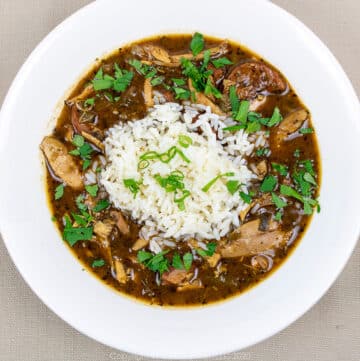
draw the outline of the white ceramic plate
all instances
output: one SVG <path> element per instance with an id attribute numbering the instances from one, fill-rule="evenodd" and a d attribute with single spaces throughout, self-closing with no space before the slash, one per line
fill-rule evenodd
<path id="1" fill-rule="evenodd" d="M 0 124 L 0 179 L 1 201 L 0 213 L 1 231 L 10 254 L 23 277 L 45 304 L 72 326 L 96 340 L 125 351 L 158 358 L 190 358 L 212 356 L 240 349 L 260 341 L 283 329 L 307 311 L 327 290 L 342 270 L 355 245 L 360 226 L 358 204 L 360 199 L 359 140 L 359 103 L 348 79 L 335 59 L 318 38 L 296 19 L 267 1 L 229 0 L 203 2 L 190 0 L 182 0 L 177 6 L 158 0 L 146 1 L 96 1 L 77 12 L 52 31 L 37 47 L 20 70 L 9 91 L 2 109 Z M 130 41 L 162 32 L 191 32 L 197 30 L 207 34 L 236 40 L 262 55 L 286 75 L 312 113 L 320 144 L 323 170 L 321 193 L 322 212 L 315 216 L 310 228 L 293 255 L 281 268 L 265 281 L 245 294 L 225 302 L 201 308 L 183 309 L 165 309 L 143 305 L 114 292 L 85 271 L 63 243 L 50 219 L 50 214 L 46 204 L 38 146 L 47 129 L 47 125 L 57 102 L 82 72 L 95 58 L 112 49 Z"/>

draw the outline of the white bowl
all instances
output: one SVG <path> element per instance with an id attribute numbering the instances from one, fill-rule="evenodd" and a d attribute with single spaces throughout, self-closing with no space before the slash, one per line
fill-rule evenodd
<path id="1" fill-rule="evenodd" d="M 96 1 L 77 12 L 52 31 L 37 47 L 20 70 L 9 91 L 2 109 L 0 124 L 0 182 L 1 202 L 0 213 L 1 231 L 10 254 L 24 279 L 49 308 L 78 330 L 103 343 L 128 352 L 159 358 L 193 358 L 217 355 L 247 347 L 268 337 L 288 326 L 310 308 L 326 291 L 340 273 L 354 248 L 359 231 L 360 172 L 359 167 L 360 112 L 358 100 L 349 81 L 338 63 L 321 41 L 294 17 L 267 1 L 229 0 L 205 2 L 185 0 L 173 7 L 160 0 L 144 1 L 113 1 Z M 144 305 L 114 292 L 86 272 L 64 244 L 51 221 L 46 202 L 38 146 L 45 133 L 55 106 L 64 93 L 92 61 L 106 52 L 133 40 L 154 34 L 170 32 L 192 32 L 196 30 L 208 34 L 236 40 L 263 56 L 283 72 L 311 111 L 320 144 L 323 172 L 321 191 L 322 212 L 315 216 L 309 229 L 296 250 L 280 269 L 259 285 L 242 295 L 225 302 L 204 307 L 184 309 L 169 309 Z"/>

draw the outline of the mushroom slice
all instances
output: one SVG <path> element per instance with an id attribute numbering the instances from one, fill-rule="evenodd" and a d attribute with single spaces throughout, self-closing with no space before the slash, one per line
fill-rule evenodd
<path id="1" fill-rule="evenodd" d="M 132 247 L 132 250 L 137 251 L 143 248 L 149 244 L 149 241 L 142 238 L 138 238 L 135 242 Z"/>
<path id="2" fill-rule="evenodd" d="M 149 108 L 155 105 L 154 104 L 152 93 L 152 89 L 151 80 L 150 78 L 146 78 L 144 82 L 144 100 L 147 107 Z"/>
<path id="3" fill-rule="evenodd" d="M 115 223 L 117 227 L 122 234 L 127 235 L 130 233 L 130 228 L 128 224 L 120 211 L 113 211 L 112 210 L 111 215 L 115 220 L 116 223 Z"/>
<path id="4" fill-rule="evenodd" d="M 262 231 L 259 229 L 260 225 L 260 218 L 252 221 L 245 223 L 232 233 L 228 242 L 222 245 L 220 249 L 220 253 L 223 258 L 236 258 L 244 256 L 255 255 L 270 249 L 279 247 L 284 244 L 291 237 L 291 232 L 285 232 L 277 229 L 278 225 L 276 222 L 270 224 L 267 231 Z"/>
<path id="5" fill-rule="evenodd" d="M 127 281 L 127 277 L 125 269 L 123 263 L 118 259 L 114 259 L 114 267 L 117 281 L 122 284 L 125 284 Z"/>
<path id="6" fill-rule="evenodd" d="M 72 156 L 68 154 L 68 150 L 64 144 L 53 136 L 46 136 L 41 143 L 40 147 L 49 165 L 56 176 L 57 176 L 65 183 L 70 187 L 76 190 L 80 190 L 83 189 L 83 182 L 82 178 L 81 173 L 77 165 Z"/>
<path id="7" fill-rule="evenodd" d="M 283 141 L 285 141 L 287 137 L 298 130 L 302 125 L 309 117 L 308 111 L 304 109 L 299 109 L 289 114 L 284 118 L 276 129 L 275 140 L 277 146 L 279 147 Z"/>

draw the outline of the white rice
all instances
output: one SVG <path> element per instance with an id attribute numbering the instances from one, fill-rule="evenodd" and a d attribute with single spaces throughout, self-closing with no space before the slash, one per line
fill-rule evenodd
<path id="1" fill-rule="evenodd" d="M 246 206 L 237 192 L 232 196 L 226 188 L 226 180 L 238 180 L 242 185 L 244 192 L 256 177 L 248 168 L 245 156 L 249 156 L 254 150 L 255 144 L 265 146 L 267 141 L 263 133 L 249 136 L 243 130 L 235 133 L 223 132 L 223 128 L 233 123 L 232 119 L 219 116 L 211 112 L 210 108 L 202 105 L 181 105 L 174 103 L 157 104 L 144 119 L 119 124 L 108 130 L 105 146 L 107 163 L 100 175 L 100 182 L 107 192 L 113 205 L 131 216 L 133 220 L 142 225 L 141 236 L 151 240 L 150 249 L 156 253 L 160 251 L 165 238 L 174 241 L 191 237 L 202 239 L 219 239 L 234 228 L 239 226 L 239 212 Z M 177 169 L 184 174 L 184 187 L 192 193 L 185 201 L 185 210 L 181 212 L 174 200 L 174 193 L 166 193 L 153 176 L 159 174 L 164 178 Z M 177 146 L 191 162 L 187 163 L 177 154 L 168 164 L 157 160 L 150 160 L 150 165 L 142 171 L 138 169 L 139 156 L 149 151 L 164 152 L 173 146 Z M 130 178 L 143 181 L 136 198 L 125 186 L 123 180 Z M 206 192 L 202 191 L 203 186 L 219 174 L 233 172 L 235 176 L 221 178 Z M 187 148 L 182 148 L 178 142 L 180 134 L 191 137 L 193 143 Z"/>

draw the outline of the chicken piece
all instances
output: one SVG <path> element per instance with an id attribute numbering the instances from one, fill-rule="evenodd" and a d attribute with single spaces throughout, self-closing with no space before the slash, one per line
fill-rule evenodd
<path id="1" fill-rule="evenodd" d="M 218 263 L 221 258 L 221 255 L 217 253 L 214 253 L 212 256 L 208 257 L 206 257 L 206 260 L 211 268 L 212 268 L 216 267 Z"/>
<path id="2" fill-rule="evenodd" d="M 76 190 L 83 190 L 83 181 L 81 173 L 74 159 L 68 152 L 68 150 L 64 144 L 53 136 L 45 136 L 40 146 L 40 147 L 51 169 L 54 173 L 57 176 L 67 185 L 72 188 Z"/>
<path id="3" fill-rule="evenodd" d="M 223 111 L 214 103 L 206 96 L 202 93 L 201 92 L 197 92 L 193 86 L 192 83 L 191 79 L 189 79 L 188 82 L 189 89 L 195 93 L 196 103 L 206 105 L 204 106 L 209 106 L 212 112 L 218 115 L 223 116 L 225 115 Z"/>
<path id="4" fill-rule="evenodd" d="M 213 83 L 217 85 L 218 85 L 223 81 L 225 74 L 225 68 L 216 68 L 214 65 L 210 63 L 207 68 L 213 72 L 212 77 Z"/>
<path id="5" fill-rule="evenodd" d="M 92 144 L 102 152 L 104 152 L 105 148 L 104 144 L 98 139 L 89 133 L 82 131 L 81 134 L 86 140 Z"/>
<path id="6" fill-rule="evenodd" d="M 117 227 L 122 234 L 127 235 L 130 233 L 130 228 L 128 224 L 120 211 L 113 211 L 112 210 L 111 215 L 114 219 Z"/>
<path id="7" fill-rule="evenodd" d="M 100 139 L 104 138 L 103 137 L 102 131 L 92 124 L 85 122 L 81 122 L 79 112 L 74 104 L 71 108 L 71 122 L 76 133 L 81 134 L 84 138 L 103 152 L 104 150 L 104 146 Z"/>
<path id="8" fill-rule="evenodd" d="M 138 238 L 135 242 L 132 247 L 132 250 L 137 251 L 143 248 L 149 244 L 149 241 L 142 238 Z"/>
<path id="9" fill-rule="evenodd" d="M 281 143 L 286 140 L 287 137 L 298 130 L 307 119 L 308 119 L 309 115 L 308 111 L 304 109 L 300 109 L 291 113 L 284 118 L 280 123 L 276 129 L 275 138 L 275 143 L 277 147 L 280 147 Z"/>
<path id="10" fill-rule="evenodd" d="M 127 277 L 125 269 L 123 263 L 118 259 L 114 259 L 114 267 L 117 281 L 122 284 L 125 284 L 127 281 Z"/>
<path id="11" fill-rule="evenodd" d="M 181 65 L 181 58 L 199 61 L 204 58 L 204 50 L 200 53 L 194 58 L 192 53 L 187 53 L 172 55 L 169 54 L 164 48 L 150 44 L 142 46 L 137 46 L 133 47 L 132 52 L 133 54 L 142 58 L 142 62 L 148 65 L 157 65 L 171 67 L 177 67 Z M 221 56 L 229 52 L 229 46 L 227 42 L 223 42 L 218 46 L 208 49 L 212 58 L 216 58 Z"/>
<path id="12" fill-rule="evenodd" d="M 150 78 L 146 78 L 144 82 L 144 97 L 145 105 L 149 108 L 153 106 L 154 104 L 152 93 L 152 89 L 151 80 Z"/>
<path id="13" fill-rule="evenodd" d="M 95 91 L 92 85 L 89 85 L 85 87 L 81 93 L 74 97 L 66 101 L 67 104 L 71 105 L 79 101 L 84 100 L 89 97 L 93 95 L 95 92 Z"/>
<path id="14" fill-rule="evenodd" d="M 257 219 L 243 224 L 229 236 L 229 241 L 220 247 L 220 253 L 223 258 L 235 258 L 244 256 L 255 255 L 270 249 L 278 247 L 284 244 L 291 236 L 291 232 L 285 232 L 277 229 L 278 225 L 275 221 L 271 223 L 266 231 L 260 231 L 260 219 Z"/>
<path id="15" fill-rule="evenodd" d="M 110 235 L 113 229 L 114 223 L 112 220 L 106 219 L 103 221 L 97 221 L 94 225 L 94 232 L 95 234 L 103 239 L 107 239 Z"/>
<path id="16" fill-rule="evenodd" d="M 230 49 L 227 41 L 225 41 L 217 46 L 212 48 L 206 49 L 198 54 L 194 58 L 192 53 L 181 54 L 173 55 L 169 58 L 171 58 L 171 62 L 176 63 L 180 63 L 181 59 L 181 58 L 190 59 L 194 59 L 197 61 L 202 60 L 204 57 L 204 53 L 206 50 L 210 51 L 210 57 L 212 58 L 216 58 L 224 55 L 229 52 Z"/>
<path id="17" fill-rule="evenodd" d="M 250 111 L 258 111 L 259 108 L 267 101 L 267 97 L 264 95 L 260 94 L 256 96 L 256 98 L 250 100 L 249 112 Z"/>
<path id="18" fill-rule="evenodd" d="M 227 79 L 236 83 L 237 93 L 240 99 L 254 99 L 258 94 L 263 92 L 268 93 L 283 93 L 287 88 L 287 83 L 280 73 L 264 63 L 259 61 L 251 60 L 241 62 L 234 66 L 227 78 Z"/>
<path id="19" fill-rule="evenodd" d="M 186 270 L 180 269 L 173 269 L 168 272 L 163 273 L 162 278 L 163 283 L 165 284 L 172 285 L 178 285 L 182 283 L 187 279 L 188 273 Z"/>
<path id="20" fill-rule="evenodd" d="M 199 279 L 197 279 L 192 282 L 186 282 L 185 284 L 178 286 L 176 290 L 177 292 L 181 292 L 193 290 L 197 289 L 202 288 L 204 287 L 202 283 Z"/>
<path id="21" fill-rule="evenodd" d="M 257 175 L 259 180 L 263 180 L 266 175 L 268 171 L 267 161 L 265 160 L 261 160 L 260 162 L 256 164 L 256 173 Z"/>

